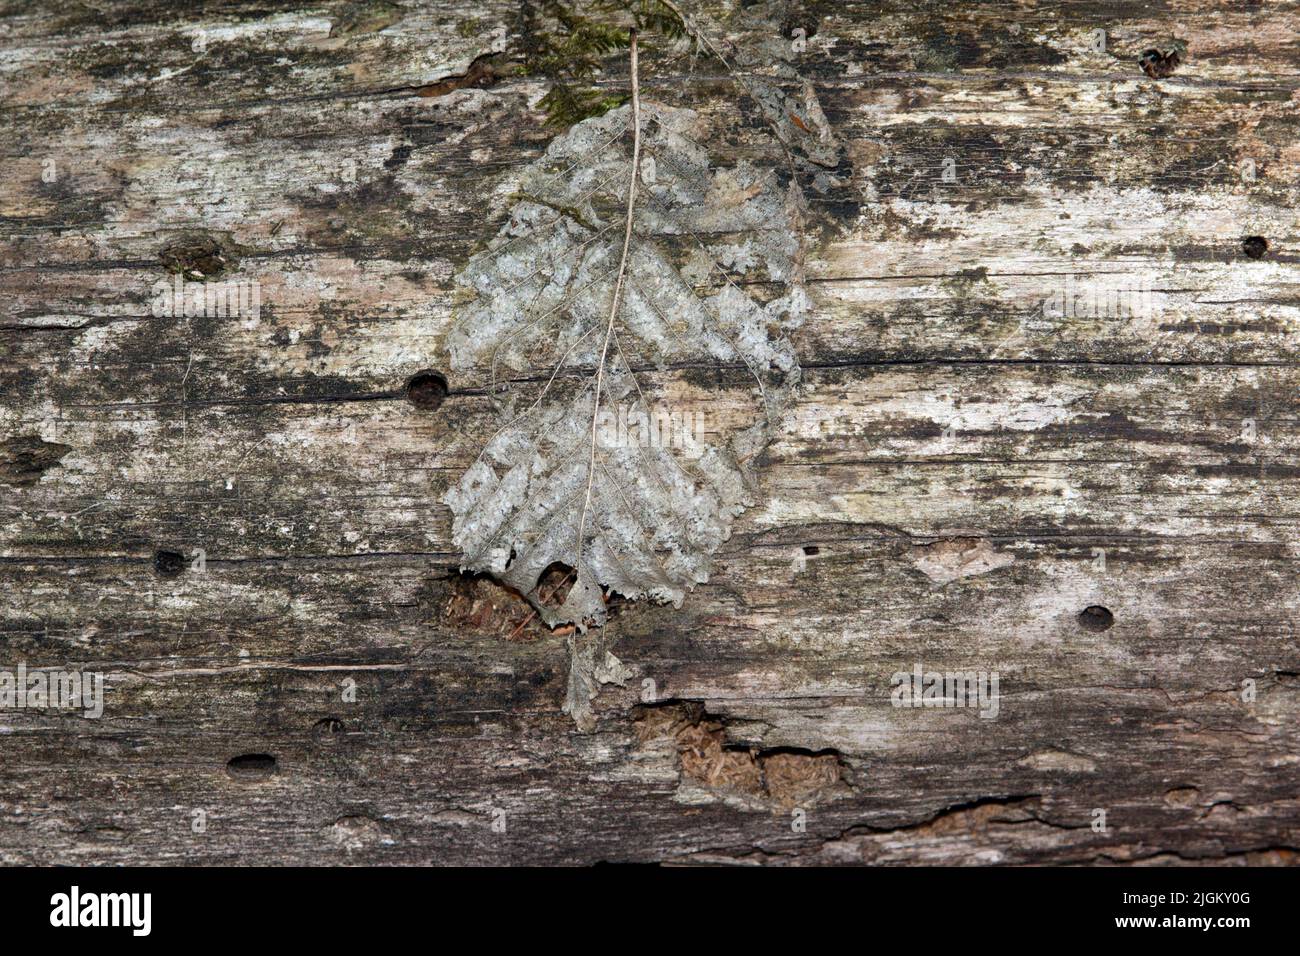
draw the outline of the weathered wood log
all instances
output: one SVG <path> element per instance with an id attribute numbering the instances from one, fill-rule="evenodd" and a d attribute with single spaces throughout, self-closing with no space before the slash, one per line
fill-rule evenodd
<path id="1" fill-rule="evenodd" d="M 460 572 L 443 494 L 478 452 L 493 416 L 482 382 L 449 375 L 445 352 L 457 270 L 501 227 L 518 171 L 556 134 L 537 105 L 553 80 L 525 69 L 529 12 L 516 3 L 324 2 L 294 7 L 227 2 L 190 15 L 162 2 L 12 4 L 0 12 L 0 97 L 6 170 L 0 192 L 0 666 L 102 671 L 107 687 L 102 719 L 50 708 L 1 710 L 0 861 L 49 863 L 586 863 L 603 860 L 754 863 L 1294 863 L 1300 850 L 1300 501 L 1300 290 L 1295 209 L 1300 185 L 1300 19 L 1293 4 L 1040 2 L 1036 4 L 773 3 L 766 37 L 734 29 L 730 4 L 696 5 L 735 45 L 805 35 L 795 60 L 847 152 L 839 168 L 806 172 L 813 314 L 793 335 L 806 383 L 767 451 L 756 501 L 681 609 L 612 600 L 609 634 L 635 677 L 596 698 L 597 732 L 583 736 L 561 712 L 568 652 L 516 594 Z M 703 114 L 720 163 L 770 155 L 761 115 L 710 58 L 663 54 L 643 67 L 644 94 Z M 924 670 L 998 672 L 999 710 L 895 707 L 895 674 Z M 645 369 L 646 387 L 724 422 L 743 411 L 743 368 Z M 256 315 L 186 315 L 170 298 L 177 280 L 257 296 Z M 1142 314 L 1054 306 L 1079 289 L 1148 296 Z M 616 92 L 627 79 L 615 55 L 595 83 Z"/>

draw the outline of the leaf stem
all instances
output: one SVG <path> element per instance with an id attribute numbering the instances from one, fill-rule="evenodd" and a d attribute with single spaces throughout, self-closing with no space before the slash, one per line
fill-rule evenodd
<path id="1" fill-rule="evenodd" d="M 639 161 L 641 145 L 637 32 L 633 28 L 629 31 L 632 110 L 633 149 L 628 188 L 624 238 L 600 360 L 597 366 L 597 374 L 593 400 L 590 455 L 586 491 L 578 528 L 575 569 L 579 581 L 582 576 L 582 553 L 586 518 L 589 510 L 594 479 L 597 442 L 597 429 L 604 372 L 615 321 L 621 302 L 633 229 L 637 182 L 639 175 Z"/>

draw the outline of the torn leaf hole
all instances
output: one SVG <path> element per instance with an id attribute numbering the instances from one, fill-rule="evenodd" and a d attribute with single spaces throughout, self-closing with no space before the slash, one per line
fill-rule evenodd
<path id="1" fill-rule="evenodd" d="M 531 643 L 572 631 L 571 626 L 553 630 L 543 623 L 526 597 L 516 589 L 502 584 L 488 574 L 467 572 L 456 569 L 449 575 L 447 594 L 442 606 L 441 623 L 460 632 L 505 640 L 514 643 Z"/>
<path id="2" fill-rule="evenodd" d="M 557 608 L 562 606 L 576 579 L 573 567 L 557 561 L 548 566 L 539 577 L 535 588 L 541 602 L 544 606 Z"/>

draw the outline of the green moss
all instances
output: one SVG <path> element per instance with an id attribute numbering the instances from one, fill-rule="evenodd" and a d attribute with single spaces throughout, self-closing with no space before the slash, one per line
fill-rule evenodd
<path id="1" fill-rule="evenodd" d="M 590 84 L 593 77 L 602 71 L 603 60 L 630 47 L 630 30 L 635 27 L 642 54 L 652 54 L 659 45 L 675 43 L 688 35 L 686 25 L 677 14 L 660 0 L 594 0 L 580 6 L 557 0 L 526 4 L 525 72 L 553 79 L 555 85 L 540 102 L 547 115 L 547 125 L 562 129 L 605 112 L 627 101 L 628 94 L 611 94 Z"/>
<path id="2" fill-rule="evenodd" d="M 626 94 L 608 94 L 596 89 L 571 86 L 558 82 L 538 103 L 547 114 L 547 125 L 561 130 L 581 121 L 600 115 L 627 102 L 630 97 Z"/>

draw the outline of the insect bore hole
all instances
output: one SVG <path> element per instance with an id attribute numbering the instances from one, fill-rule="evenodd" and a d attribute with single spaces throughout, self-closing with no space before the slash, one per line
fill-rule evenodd
<path id="1" fill-rule="evenodd" d="M 415 407 L 425 411 L 435 411 L 442 405 L 448 392 L 448 383 L 446 377 L 437 372 L 427 370 L 416 373 L 408 382 L 405 396 Z"/>
<path id="2" fill-rule="evenodd" d="M 1108 630 L 1114 623 L 1114 616 L 1108 608 L 1097 605 L 1093 605 L 1086 608 L 1078 614 L 1078 620 L 1081 626 L 1087 630 L 1097 632 Z"/>
<path id="3" fill-rule="evenodd" d="M 1242 240 L 1242 250 L 1245 255 L 1252 259 L 1260 259 L 1265 255 L 1269 247 L 1267 240 L 1261 236 L 1249 236 Z"/>
<path id="4" fill-rule="evenodd" d="M 317 736 L 329 736 L 339 734 L 343 732 L 344 728 L 342 721 L 333 717 L 326 717 L 315 722 L 312 728 L 313 733 Z"/>
<path id="5" fill-rule="evenodd" d="M 1181 51 L 1177 49 L 1166 51 L 1155 49 L 1148 49 L 1141 54 L 1138 61 L 1141 68 L 1151 78 L 1165 78 L 1173 74 L 1182 61 Z"/>
<path id="6" fill-rule="evenodd" d="M 160 549 L 155 552 L 153 564 L 157 573 L 164 577 L 175 577 L 181 574 L 185 566 L 185 559 L 182 554 L 174 551 Z"/>
<path id="7" fill-rule="evenodd" d="M 270 754 L 260 753 L 250 753 L 232 757 L 227 763 L 227 771 L 233 778 L 249 781 L 266 780 L 277 772 L 278 766 L 276 758 Z"/>

